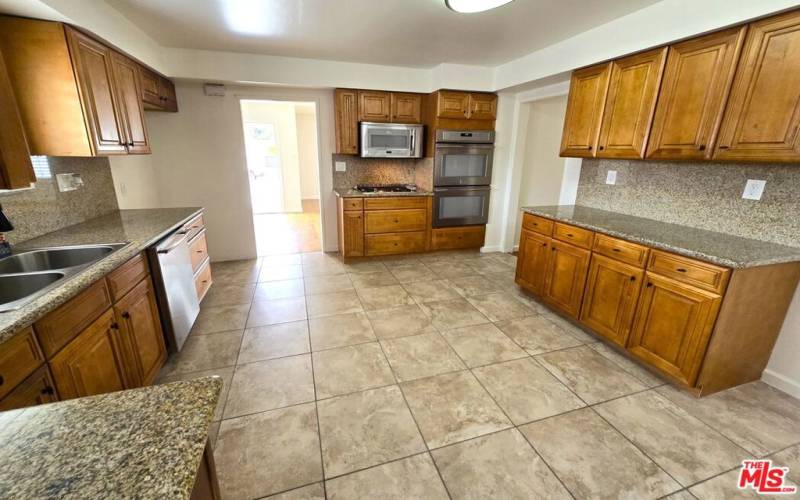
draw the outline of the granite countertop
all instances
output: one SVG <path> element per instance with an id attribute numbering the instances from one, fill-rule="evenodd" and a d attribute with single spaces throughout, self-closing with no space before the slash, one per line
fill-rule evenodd
<path id="1" fill-rule="evenodd" d="M 65 302 L 96 281 L 201 212 L 201 207 L 181 208 L 121 210 L 52 232 L 18 244 L 12 248 L 17 253 L 30 249 L 41 247 L 130 242 L 127 246 L 105 257 L 76 274 L 62 280 L 61 284 L 47 293 L 17 310 L 0 313 L 0 344 L 12 337 L 18 330 L 30 324 Z"/>
<path id="2" fill-rule="evenodd" d="M 377 192 L 365 193 L 352 188 L 347 188 L 345 189 L 339 188 L 332 189 L 337 197 L 344 198 L 383 197 L 414 196 L 433 196 L 433 192 L 419 189 L 417 191 L 409 192 Z"/>
<path id="3" fill-rule="evenodd" d="M 701 260 L 732 268 L 743 268 L 800 261 L 800 248 L 735 236 L 728 234 L 706 230 L 582 206 L 570 205 L 546 206 L 522 207 L 524 212 L 565 222 L 581 227 Z"/>
<path id="4" fill-rule="evenodd" d="M 71 400 L 0 413 L 0 498 L 189 498 L 208 437 L 209 429 L 222 386 L 220 377 L 205 377 L 198 379 Z"/>

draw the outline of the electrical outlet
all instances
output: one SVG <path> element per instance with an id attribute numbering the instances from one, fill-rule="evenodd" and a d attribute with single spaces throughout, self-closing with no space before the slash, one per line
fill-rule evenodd
<path id="1" fill-rule="evenodd" d="M 345 172 L 346 170 L 346 162 L 342 161 L 336 161 L 335 164 L 335 171 L 338 172 Z"/>
<path id="2" fill-rule="evenodd" d="M 615 185 L 616 183 L 617 175 L 617 171 L 615 170 L 607 170 L 606 184 L 611 185 Z"/>
<path id="3" fill-rule="evenodd" d="M 766 182 L 765 180 L 758 180 L 748 179 L 742 195 L 742 199 L 760 200 L 762 197 Z"/>

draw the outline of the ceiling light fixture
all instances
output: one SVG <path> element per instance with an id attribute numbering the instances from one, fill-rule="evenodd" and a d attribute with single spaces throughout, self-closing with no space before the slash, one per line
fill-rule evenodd
<path id="1" fill-rule="evenodd" d="M 445 0 L 446 5 L 452 10 L 459 13 L 473 13 L 485 11 L 493 9 L 509 3 L 514 0 Z"/>

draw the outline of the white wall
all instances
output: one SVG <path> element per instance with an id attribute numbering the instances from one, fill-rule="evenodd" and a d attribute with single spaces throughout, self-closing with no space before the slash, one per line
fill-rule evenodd
<path id="1" fill-rule="evenodd" d="M 319 160 L 317 134 L 316 119 L 316 114 L 303 111 L 302 112 L 299 107 L 296 115 L 297 131 L 298 157 L 299 161 L 301 198 L 304 200 L 313 199 L 319 199 Z"/>
<path id="2" fill-rule="evenodd" d="M 795 294 L 766 370 L 762 375 L 762 379 L 769 384 L 800 399 L 800 286 Z"/>
<path id="3" fill-rule="evenodd" d="M 148 113 L 148 125 L 153 148 L 152 159 L 156 180 L 160 189 L 160 200 L 163 206 L 202 206 L 206 208 L 206 220 L 210 255 L 213 261 L 252 258 L 256 256 L 255 236 L 252 223 L 248 174 L 246 167 L 239 100 L 249 98 L 315 102 L 318 110 L 318 129 L 320 141 L 320 154 L 325 158 L 331 158 L 334 141 L 333 108 L 333 91 L 239 86 L 229 86 L 225 97 L 208 97 L 203 94 L 202 84 L 178 82 L 177 88 L 180 111 L 176 113 Z M 326 161 L 320 174 L 323 211 L 323 243 L 326 250 L 336 250 L 335 200 L 332 190 L 330 162 Z"/>
<path id="4" fill-rule="evenodd" d="M 528 108 L 528 121 L 524 136 L 524 153 L 518 206 L 549 205 L 559 205 L 565 169 L 565 159 L 559 156 L 561 137 L 567 102 L 566 94 L 522 104 Z M 517 209 L 514 233 L 515 246 L 518 244 L 522 218 L 522 213 Z"/>
<path id="5" fill-rule="evenodd" d="M 157 208 L 161 207 L 160 192 L 152 155 L 131 155 L 127 156 L 109 156 L 113 181 L 117 197 L 119 208 L 124 209 Z"/>

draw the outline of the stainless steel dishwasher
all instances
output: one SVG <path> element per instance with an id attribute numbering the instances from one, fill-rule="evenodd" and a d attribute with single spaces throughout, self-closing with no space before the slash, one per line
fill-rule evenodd
<path id="1" fill-rule="evenodd" d="M 188 242 L 190 229 L 183 227 L 162 240 L 156 245 L 147 250 L 156 289 L 163 328 L 170 352 L 176 352 L 181 349 L 199 313 L 200 307 L 195 286 Z"/>

